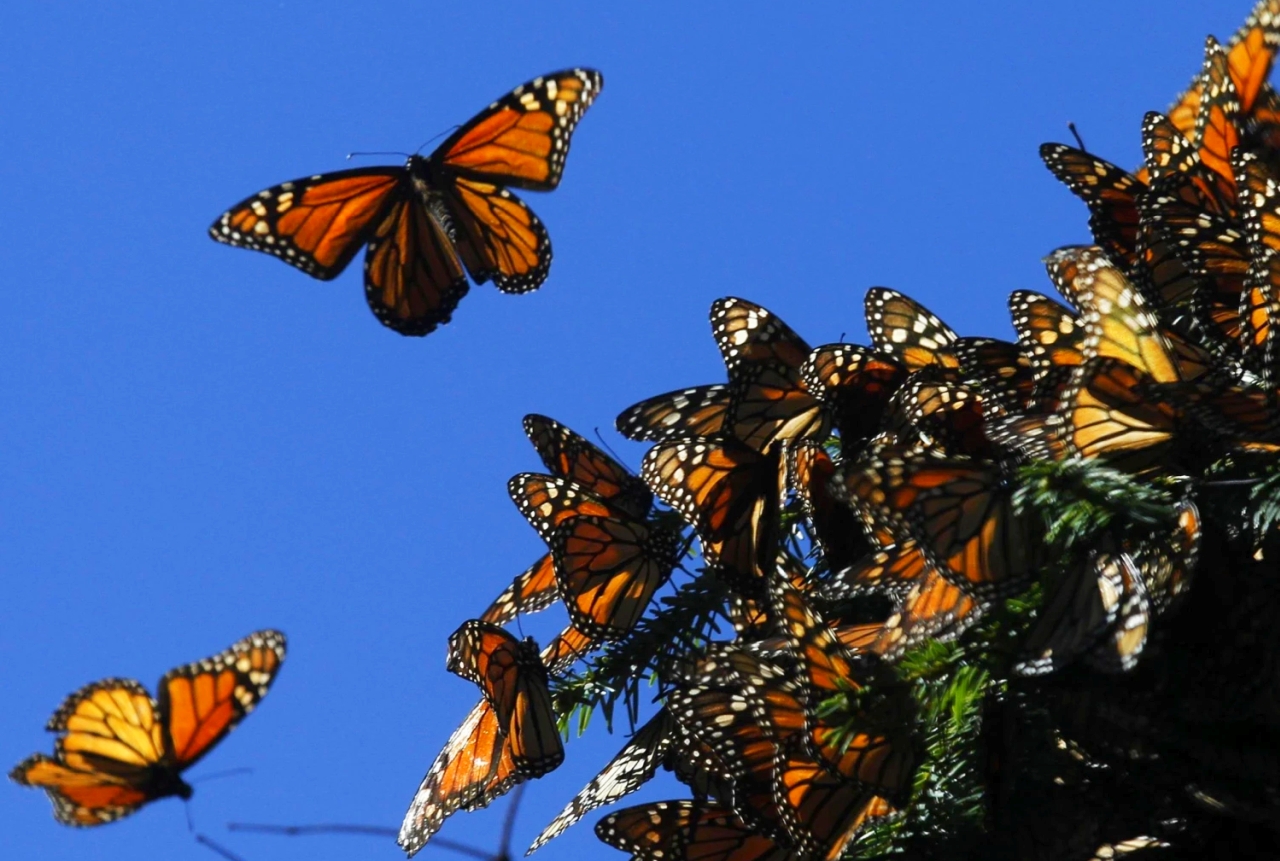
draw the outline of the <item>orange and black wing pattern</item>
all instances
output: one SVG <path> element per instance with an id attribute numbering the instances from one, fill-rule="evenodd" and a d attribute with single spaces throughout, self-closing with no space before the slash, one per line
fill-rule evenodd
<path id="1" fill-rule="evenodd" d="M 1009 303 L 1011 315 L 1019 344 L 1030 359 L 1038 378 L 1042 379 L 1056 368 L 1074 366 L 1084 363 L 1085 325 L 1072 311 L 1049 297 L 1033 291 L 1020 291 L 1011 292 Z"/>
<path id="2" fill-rule="evenodd" d="M 476 683 L 495 712 L 498 724 L 507 737 L 515 769 L 522 777 L 536 777 L 555 769 L 563 760 L 563 751 L 547 686 L 547 671 L 531 640 L 519 641 L 500 627 L 471 619 L 450 636 L 447 669 Z"/>
<path id="3" fill-rule="evenodd" d="M 815 349 L 802 366 L 801 373 L 810 392 L 822 401 L 832 413 L 835 426 L 846 446 L 871 437 L 878 431 L 882 413 L 896 390 L 905 380 L 909 373 L 906 367 L 890 356 L 874 353 L 861 346 L 841 343 L 824 345 Z"/>
<path id="4" fill-rule="evenodd" d="M 1041 158 L 1052 173 L 1089 207 L 1090 215 L 1089 226 L 1098 245 L 1118 263 L 1129 267 L 1137 262 L 1139 215 L 1136 196 L 1146 185 L 1118 166 L 1082 150 L 1056 143 L 1046 143 L 1040 147 Z"/>
<path id="5" fill-rule="evenodd" d="M 759 305 L 742 299 L 730 297 L 714 301 L 710 314 L 712 329 L 726 366 L 729 378 L 729 401 L 723 432 L 759 452 L 783 440 L 824 437 L 826 433 L 826 414 L 821 403 L 809 392 L 800 370 L 810 353 L 810 347 L 781 319 Z"/>
<path id="6" fill-rule="evenodd" d="M 642 521 L 608 516 L 581 515 L 568 518 L 560 523 L 549 538 L 559 589 L 574 627 L 595 639 L 618 639 L 630 632 L 647 609 L 655 593 L 668 579 L 677 560 L 675 537 L 664 531 L 652 529 Z"/>
<path id="7" fill-rule="evenodd" d="M 376 167 L 341 171 L 289 181 L 254 194 L 227 210 L 209 229 L 210 236 L 219 242 L 271 254 L 320 280 L 330 280 L 340 274 L 385 220 L 385 214 L 395 205 L 410 198 L 408 169 L 400 167 Z"/>
<path id="8" fill-rule="evenodd" d="M 836 464 L 821 444 L 813 440 L 802 440 L 794 444 L 789 454 L 788 475 L 789 485 L 801 501 L 814 542 L 821 548 L 829 571 L 837 572 L 853 564 L 871 549 L 860 523 L 850 508 L 833 497 L 829 488 L 836 471 Z"/>
<path id="9" fill-rule="evenodd" d="M 740 443 L 727 440 L 678 439 L 658 444 L 645 455 L 640 474 L 659 498 L 678 511 L 693 526 L 702 544 L 704 558 L 734 586 L 758 593 L 762 587 L 762 574 L 775 562 L 777 537 L 775 525 L 785 478 L 779 452 L 763 455 Z"/>
<path id="10" fill-rule="evenodd" d="M 567 427 L 545 416 L 530 414 L 524 417 L 523 423 L 525 431 L 546 467 L 552 474 L 572 481 L 621 511 L 635 517 L 647 517 L 652 506 L 653 495 L 644 482 L 594 444 Z"/>
<path id="11" fill-rule="evenodd" d="M 272 685 L 285 657 L 286 643 L 284 635 L 275 630 L 262 630 L 249 635 L 218 655 L 170 671 L 160 680 L 159 701 L 164 723 L 167 752 L 178 769 L 185 769 L 200 759 L 256 707 Z"/>
<path id="12" fill-rule="evenodd" d="M 940 319 L 913 299 L 888 288 L 877 287 L 869 290 L 865 298 L 866 317 L 871 340 L 876 349 L 895 358 L 911 372 L 933 365 L 946 369 L 959 368 L 959 360 L 953 349 L 958 337 L 955 332 Z"/>
<path id="13" fill-rule="evenodd" d="M 538 288 L 546 277 L 552 258 L 550 240 L 538 217 L 505 186 L 548 192 L 559 184 L 574 129 L 603 86 L 603 76 L 591 69 L 569 69 L 541 76 L 522 85 L 499 99 L 448 138 L 428 159 L 432 175 L 440 177 L 441 192 L 454 219 L 458 249 L 473 280 L 480 284 L 492 279 L 502 292 L 521 293 Z"/>
<path id="14" fill-rule="evenodd" d="M 508 493 L 521 512 L 544 540 L 548 540 L 558 524 L 568 518 L 582 514 L 608 516 L 620 513 L 619 511 L 570 480 L 536 473 L 521 473 L 511 478 L 508 483 Z"/>
<path id="15" fill-rule="evenodd" d="M 678 437 L 710 437 L 721 433 L 729 406 L 730 392 L 728 385 L 711 384 L 664 393 L 636 403 L 619 414 L 615 422 L 618 432 L 629 439 L 657 441 Z"/>
<path id="16" fill-rule="evenodd" d="M 533 614 L 549 607 L 559 598 L 552 556 L 548 553 L 539 558 L 531 567 L 516 577 L 478 618 L 482 621 L 497 625 L 505 624 L 521 614 Z"/>
<path id="17" fill-rule="evenodd" d="M 102 825 L 133 813 L 147 802 L 163 796 L 189 794 L 189 789 L 166 763 L 163 731 L 158 705 L 138 682 L 124 679 L 109 679 L 86 686 L 69 697 L 48 722 L 48 730 L 61 734 L 52 757 L 37 753 L 20 764 L 9 774 L 19 784 L 44 788 L 53 804 L 55 819 L 64 824 L 76 826 Z"/>
<path id="18" fill-rule="evenodd" d="M 55 817 L 65 825 L 88 826 L 103 824 L 131 814 L 147 802 L 169 796 L 190 797 L 191 789 L 179 776 L 219 742 L 257 704 L 271 684 L 284 658 L 284 636 L 277 631 L 257 631 L 215 657 L 170 671 L 161 679 L 159 703 L 136 680 L 108 679 L 88 685 L 70 696 L 50 719 L 47 729 L 58 734 L 53 757 L 37 754 L 17 766 L 10 775 L 17 783 L 44 788 L 53 802 Z"/>
<path id="19" fill-rule="evenodd" d="M 603 85 L 603 78 L 594 70 L 574 69 L 541 76 L 508 93 L 460 128 L 428 157 L 411 156 L 404 167 L 373 167 L 315 175 L 274 186 L 245 199 L 220 216 L 208 230 L 213 239 L 226 244 L 269 253 L 324 281 L 338 276 L 367 243 L 364 277 L 367 303 L 380 322 L 403 335 L 421 336 L 448 322 L 455 307 L 469 289 L 467 274 L 478 284 L 491 280 L 504 292 L 521 293 L 536 289 L 546 278 L 552 258 L 550 238 L 537 216 L 505 186 L 551 191 L 559 184 L 574 128 Z"/>

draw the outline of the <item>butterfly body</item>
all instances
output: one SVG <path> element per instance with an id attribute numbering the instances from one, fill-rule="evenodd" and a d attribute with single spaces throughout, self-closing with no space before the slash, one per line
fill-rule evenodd
<path id="1" fill-rule="evenodd" d="M 591 69 L 571 69 L 535 78 L 498 100 L 452 134 L 430 156 L 411 155 L 403 167 L 373 167 L 313 175 L 268 188 L 231 207 L 208 230 L 215 241 L 271 254 L 320 280 L 333 280 L 366 247 L 364 275 L 367 304 L 381 323 L 404 335 L 424 335 L 450 320 L 454 308 L 469 289 L 468 277 L 477 284 L 491 280 L 503 292 L 522 293 L 537 289 L 546 278 L 551 260 L 551 242 L 540 220 L 507 187 L 549 192 L 559 184 L 573 129 L 604 83 L 601 75 Z"/>

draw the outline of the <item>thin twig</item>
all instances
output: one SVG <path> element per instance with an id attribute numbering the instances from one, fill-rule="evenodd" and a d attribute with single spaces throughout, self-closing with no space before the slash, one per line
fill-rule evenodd
<path id="1" fill-rule="evenodd" d="M 195 834 L 196 842 L 207 847 L 212 851 L 221 856 L 229 861 L 245 861 L 242 857 L 232 852 L 219 844 L 215 841 L 203 834 Z"/>

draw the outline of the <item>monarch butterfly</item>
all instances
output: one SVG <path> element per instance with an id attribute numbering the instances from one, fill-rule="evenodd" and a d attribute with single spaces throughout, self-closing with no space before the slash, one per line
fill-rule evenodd
<path id="1" fill-rule="evenodd" d="M 1138 557 L 1138 567 L 1154 612 L 1161 613 L 1189 587 L 1198 559 L 1201 540 L 1201 521 L 1198 509 L 1189 501 L 1182 501 L 1176 506 L 1177 521 L 1165 542 L 1154 548 L 1146 548 Z"/>
<path id="2" fill-rule="evenodd" d="M 674 723 L 667 709 L 662 709 L 632 736 L 630 740 L 596 777 L 592 779 L 538 835 L 525 854 L 531 854 L 543 845 L 556 837 L 591 811 L 601 806 L 613 803 L 633 792 L 652 778 L 672 747 L 674 732 Z"/>
<path id="3" fill-rule="evenodd" d="M 814 349 L 801 368 L 801 374 L 808 389 L 824 403 L 832 414 L 846 452 L 856 445 L 878 433 L 881 415 L 896 390 L 905 380 L 909 373 L 906 367 L 890 356 L 878 355 L 860 346 L 852 344 L 830 344 Z"/>
<path id="4" fill-rule="evenodd" d="M 876 349 L 901 361 L 910 372 L 932 365 L 953 369 L 959 368 L 959 361 L 952 348 L 958 339 L 956 333 L 935 315 L 907 296 L 887 288 L 877 287 L 868 291 L 865 298 L 865 309 L 868 328 L 872 342 Z"/>
<path id="5" fill-rule="evenodd" d="M 953 640 L 982 618 L 986 607 L 964 588 L 951 582 L 928 562 L 915 540 L 909 538 L 876 552 L 864 562 L 839 575 L 840 591 L 855 595 L 859 590 L 874 589 L 888 594 L 894 599 L 895 609 L 884 622 L 844 626 L 834 630 L 836 638 L 853 652 L 869 652 L 891 661 L 928 639 Z"/>
<path id="6" fill-rule="evenodd" d="M 1241 336 L 1244 360 L 1263 377 L 1264 383 L 1273 385 L 1277 378 L 1280 355 L 1277 345 L 1280 335 L 1275 327 L 1280 324 L 1280 186 L 1266 165 L 1258 160 L 1256 154 L 1237 151 L 1235 165 L 1238 183 L 1242 191 L 1242 217 L 1247 230 L 1250 264 L 1247 283 L 1241 299 L 1240 317 L 1242 326 Z"/>
<path id="7" fill-rule="evenodd" d="M 649 398 L 627 408 L 616 419 L 616 429 L 625 437 L 639 441 L 660 441 L 677 437 L 714 437 L 722 431 L 729 407 L 730 395 L 729 385 L 712 384 L 669 392 Z"/>
<path id="8" fill-rule="evenodd" d="M 113 678 L 92 683 L 71 694 L 51 717 L 46 729 L 59 734 L 52 757 L 37 753 L 16 766 L 9 776 L 17 783 L 45 788 L 59 823 L 76 826 L 98 826 L 132 814 L 148 802 L 170 796 L 188 799 L 193 790 L 180 776 L 219 743 L 265 697 L 285 657 L 285 636 L 276 630 L 254 632 L 215 656 L 168 671 L 160 680 L 158 701 L 136 680 Z"/>
<path id="9" fill-rule="evenodd" d="M 868 552 L 870 548 L 860 524 L 851 509 L 831 496 L 829 485 L 836 472 L 835 462 L 819 442 L 811 440 L 801 440 L 794 444 L 789 452 L 789 484 L 800 499 L 811 529 L 811 537 L 821 550 L 828 570 L 838 571 L 851 565 Z"/>
<path id="10" fill-rule="evenodd" d="M 905 534 L 915 537 L 928 560 L 945 576 L 983 600 L 1020 590 L 1039 568 L 1042 544 L 1036 537 L 1031 519 L 1013 512 L 1012 491 L 998 466 L 961 456 L 949 456 L 934 450 L 917 451 L 888 442 L 868 450 L 856 465 L 844 470 L 841 480 L 849 498 L 878 517 L 905 530 Z"/>
<path id="11" fill-rule="evenodd" d="M 919 432 L 927 443 L 934 444 L 947 452 L 989 459 L 995 455 L 985 430 L 984 398 L 961 384 L 941 381 L 926 368 L 914 375 L 913 380 L 899 390 L 890 409 L 889 425 L 902 439 Z"/>
<path id="12" fill-rule="evenodd" d="M 821 405 L 807 389 L 799 370 L 810 354 L 810 347 L 778 317 L 755 303 L 732 297 L 714 301 L 711 310 L 711 325 L 729 375 L 729 401 L 723 429 L 726 434 L 761 453 L 778 441 L 826 435 L 826 417 Z"/>
<path id="13" fill-rule="evenodd" d="M 558 500 L 533 499 L 534 486 L 512 488 L 519 475 L 509 483 L 509 492 L 527 518 L 546 537 L 555 523 L 572 513 L 609 514 L 616 509 L 638 517 L 646 516 L 652 506 L 652 494 L 643 482 L 585 438 L 550 418 L 530 413 L 523 420 L 524 429 L 547 468 L 560 478 L 571 480 L 575 485 L 561 494 L 557 485 Z M 558 597 L 553 559 L 549 553 L 541 557 L 498 596 L 480 617 L 481 621 L 503 625 L 521 613 L 535 613 L 552 605 Z M 548 505 L 548 518 L 537 513 L 543 502 Z M 564 504 L 571 492 L 575 505 Z"/>
<path id="14" fill-rule="evenodd" d="M 449 738 L 422 781 L 403 820 L 397 841 L 410 858 L 417 853 L 440 828 L 445 820 L 456 811 L 481 809 L 533 775 L 516 767 L 513 737 L 500 723 L 497 711 L 487 695 L 472 710 Z M 546 673 L 561 673 L 591 647 L 591 641 L 570 626 L 553 640 L 538 657 Z M 534 700 L 542 701 L 535 688 Z"/>
<path id="15" fill-rule="evenodd" d="M 1249 114 L 1253 112 L 1260 96 L 1271 89 L 1266 84 L 1280 39 L 1280 3 L 1275 0 L 1260 0 L 1244 23 L 1227 44 L 1225 53 L 1232 83 L 1238 95 L 1242 113 Z M 1204 83 L 1203 74 L 1197 74 L 1190 86 L 1175 102 L 1169 113 L 1172 123 L 1183 135 L 1191 135 L 1196 127 Z"/>
<path id="16" fill-rule="evenodd" d="M 1118 359 L 1096 357 L 1082 366 L 1076 379 L 1063 397 L 1065 414 L 1064 439 L 1067 455 L 1088 458 L 1102 458 L 1118 469 L 1134 473 L 1146 472 L 1168 463 L 1171 452 L 1182 433 L 1184 413 L 1179 406 L 1156 393 L 1150 379 L 1145 373 Z"/>
<path id="17" fill-rule="evenodd" d="M 1084 313 L 1086 337 L 1082 355 L 1116 358 L 1142 371 L 1154 381 L 1160 383 L 1177 383 L 1195 380 L 1211 371 L 1212 360 L 1203 350 L 1163 326 L 1140 293 L 1096 247 L 1064 247 L 1045 258 L 1048 272 L 1060 291 L 1074 300 Z"/>
<path id="18" fill-rule="evenodd" d="M 630 632 L 647 608 L 655 593 L 668 579 L 678 559 L 675 536 L 663 529 L 651 529 L 642 521 L 626 518 L 582 514 L 563 520 L 549 537 L 559 590 L 575 628 L 596 639 L 617 639 Z"/>
<path id="19" fill-rule="evenodd" d="M 864 783 L 840 778 L 802 751 L 794 742 L 780 753 L 775 764 L 778 804 L 786 828 L 802 857 L 819 858 L 833 861 L 841 856 L 849 842 L 869 817 L 887 815 L 893 809 Z"/>
<path id="20" fill-rule="evenodd" d="M 1042 380 L 1056 368 L 1079 365 L 1084 361 L 1085 330 L 1082 322 L 1070 310 L 1047 296 L 1032 291 L 1021 290 L 1010 293 L 1009 306 L 1019 344 L 1029 356 L 1038 378 Z"/>
<path id="21" fill-rule="evenodd" d="M 403 335 L 425 335 L 447 321 L 468 288 L 467 272 L 477 284 L 491 279 L 502 292 L 522 293 L 537 289 L 545 279 L 551 262 L 551 242 L 540 220 L 506 186 L 549 192 L 559 185 L 573 130 L 604 84 L 599 71 L 572 68 L 535 78 L 497 100 L 449 136 L 429 157 L 411 156 L 403 167 L 359 168 L 293 180 L 255 194 L 223 213 L 208 230 L 218 242 L 269 253 L 321 280 L 332 280 L 344 270 L 361 247 L 367 245 L 364 280 L 367 303 L 380 322 Z"/>
<path id="22" fill-rule="evenodd" d="M 1146 185 L 1122 168 L 1082 150 L 1056 143 L 1045 143 L 1040 148 L 1040 156 L 1051 172 L 1088 206 L 1090 213 L 1089 227 L 1097 243 L 1110 257 L 1126 266 L 1132 266 L 1138 262 L 1139 215 L 1136 196 Z"/>
<path id="23" fill-rule="evenodd" d="M 1105 652 L 1109 644 L 1122 669 L 1132 666 L 1145 641 L 1148 608 L 1144 583 L 1131 556 L 1122 552 L 1093 552 L 1084 564 L 1073 567 L 1053 585 L 1037 621 L 1023 646 L 1025 657 L 1014 666 L 1015 671 L 1025 675 L 1038 675 L 1060 670 L 1094 649 Z M 1110 644 L 1103 641 L 1110 635 L 1114 641 Z"/>
<path id="24" fill-rule="evenodd" d="M 574 482 L 618 509 L 634 517 L 646 517 L 652 506 L 653 494 L 640 479 L 588 440 L 555 420 L 536 414 L 525 415 L 523 422 L 526 433 L 549 471 L 554 475 Z"/>
<path id="25" fill-rule="evenodd" d="M 955 349 L 967 379 L 978 384 L 984 413 L 1005 414 L 1022 411 L 1034 399 L 1036 392 L 1036 375 L 1030 358 L 1023 354 L 1018 345 L 998 339 L 981 337 L 964 337 L 957 340 Z"/>
<path id="26" fill-rule="evenodd" d="M 651 803 L 625 809 L 604 818 L 594 827 L 601 842 L 628 853 L 637 861 L 771 861 L 800 861 L 804 856 L 741 821 L 731 810 L 720 804 L 682 800 Z"/>
<path id="27" fill-rule="evenodd" d="M 547 687 L 547 671 L 531 638 L 521 641 L 497 626 L 471 619 L 450 636 L 447 669 L 477 684 L 494 710 L 500 727 L 510 741 L 512 758 L 517 774 L 527 777 L 538 777 L 556 768 L 563 760 L 563 750 Z"/>
<path id="28" fill-rule="evenodd" d="M 1142 128 L 1142 144 L 1149 174 L 1149 190 L 1139 198 L 1140 213 L 1143 199 L 1158 189 L 1174 195 L 1184 204 L 1213 214 L 1231 217 L 1235 212 L 1234 192 L 1224 188 L 1218 175 L 1203 165 L 1198 149 L 1170 122 L 1169 118 L 1157 112 L 1149 112 L 1144 117 Z"/>
<path id="29" fill-rule="evenodd" d="M 1206 38 L 1204 65 L 1201 74 L 1201 96 L 1196 115 L 1196 124 L 1191 138 L 1198 148 L 1201 161 L 1207 169 L 1213 172 L 1222 195 L 1228 198 L 1235 198 L 1235 178 L 1230 162 L 1231 151 L 1238 145 L 1240 138 L 1238 128 L 1241 118 L 1242 106 L 1230 72 L 1230 61 L 1227 53 L 1213 36 Z"/>
<path id="30" fill-rule="evenodd" d="M 777 513 L 785 478 L 780 452 L 776 449 L 764 455 L 734 440 L 679 439 L 660 443 L 645 455 L 640 473 L 653 492 L 692 524 L 702 544 L 704 558 L 735 588 L 749 592 L 761 592 L 762 572 L 767 570 L 775 558 Z"/>

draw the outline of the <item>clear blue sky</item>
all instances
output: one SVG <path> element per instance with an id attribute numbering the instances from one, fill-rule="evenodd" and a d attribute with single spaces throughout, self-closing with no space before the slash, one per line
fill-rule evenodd
<path id="1" fill-rule="evenodd" d="M 199 786 L 190 808 L 198 826 L 250 861 L 398 858 L 394 843 L 351 837 L 292 839 L 225 833 L 225 821 L 398 823 L 428 763 L 477 697 L 474 686 L 444 672 L 445 638 L 543 550 L 504 492 L 510 474 L 540 467 L 519 426 L 525 412 L 544 412 L 589 435 L 597 425 L 634 466 L 643 450 L 610 432 L 616 412 L 648 394 L 723 378 L 705 315 L 714 298 L 739 294 L 771 308 L 813 343 L 865 338 L 861 298 L 869 285 L 891 285 L 924 302 L 963 334 L 1010 335 L 1004 301 L 1013 288 L 1049 289 L 1039 258 L 1058 245 L 1087 240 L 1084 208 L 1041 166 L 1036 148 L 1076 122 L 1091 149 L 1123 165 L 1138 163 L 1141 114 L 1165 107 L 1198 68 L 1204 35 L 1230 36 L 1249 10 L 1250 0 L 1196 4 L 1087 2 L 1068 4 L 646 4 L 623 13 L 606 4 L 135 3 L 113 13 L 76 3 L 12 3 L 0 15 L 0 277 L 7 287 L 0 309 L 0 602 L 0 766 L 51 746 L 41 726 L 66 693 L 93 679 L 124 674 L 152 686 L 168 667 L 213 653 L 256 627 L 278 626 L 290 636 L 290 658 L 265 704 L 188 776 L 247 765 L 255 774 Z M 402 338 L 379 326 L 365 307 L 358 264 L 334 283 L 317 282 L 269 257 L 213 244 L 204 229 L 228 205 L 276 181 L 345 167 L 349 150 L 411 150 L 534 74 L 580 63 L 602 69 L 607 86 L 577 132 L 562 186 L 553 195 L 526 195 L 552 235 L 557 257 L 543 289 L 523 298 L 474 287 L 448 325 L 425 339 Z M 55 825 L 42 792 L 0 784 L 0 842 L 14 859 L 213 858 L 188 836 L 180 802 L 165 800 L 120 823 L 85 832 Z M 521 848 L 622 743 L 597 731 L 568 745 L 566 765 L 530 788 L 515 840 Z M 450 820 L 440 836 L 492 846 L 503 804 Z M 540 852 L 543 859 L 606 856 L 590 831 L 595 815 Z M 544 641 L 561 617 L 524 627 Z M 662 781 L 637 800 L 675 793 Z"/>

